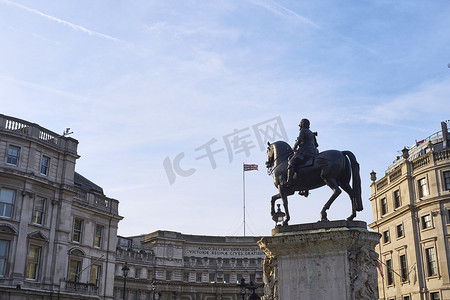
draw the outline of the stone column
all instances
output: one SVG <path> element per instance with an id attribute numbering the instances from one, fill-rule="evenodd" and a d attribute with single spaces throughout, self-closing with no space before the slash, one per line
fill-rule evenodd
<path id="1" fill-rule="evenodd" d="M 264 263 L 265 300 L 367 300 L 378 299 L 377 284 L 377 261 L 378 255 L 374 250 L 380 238 L 380 234 L 368 231 L 366 223 L 361 221 L 329 221 L 315 223 L 287 226 L 279 226 L 272 230 L 272 236 L 262 238 L 258 243 L 266 255 Z"/>

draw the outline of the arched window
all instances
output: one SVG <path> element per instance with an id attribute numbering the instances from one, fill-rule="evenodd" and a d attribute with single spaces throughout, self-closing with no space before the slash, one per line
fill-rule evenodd
<path id="1" fill-rule="evenodd" d="M 82 250 L 77 248 L 72 248 L 74 249 L 69 250 L 69 263 L 67 280 L 70 281 L 75 282 L 79 282 L 80 280 L 82 269 L 83 271 L 82 264 L 85 253 Z"/>

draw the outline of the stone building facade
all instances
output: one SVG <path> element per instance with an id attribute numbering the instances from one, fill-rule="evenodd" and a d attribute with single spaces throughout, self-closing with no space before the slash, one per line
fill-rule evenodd
<path id="1" fill-rule="evenodd" d="M 116 256 L 117 264 L 116 263 L 114 298 L 116 300 L 123 299 L 124 278 L 122 269 L 126 264 L 129 269 L 126 285 L 126 299 L 131 300 L 228 300 L 242 299 L 240 295 L 240 288 L 237 283 L 243 278 L 246 283 L 254 282 L 257 288 L 256 292 L 259 296 L 263 296 L 263 261 L 265 256 L 257 244 L 260 237 L 229 237 L 188 235 L 170 231 L 157 231 L 146 235 L 130 237 L 119 237 Z M 247 289 L 247 298 L 251 292 Z"/>
<path id="2" fill-rule="evenodd" d="M 424 300 L 450 299 L 450 159 L 449 136 L 447 122 L 441 122 L 442 130 L 423 140 L 418 142 L 409 149 L 404 148 L 402 157 L 398 157 L 388 169 L 383 177 L 377 180 L 374 171 L 371 175 L 372 179 L 370 200 L 372 204 L 374 222 L 368 226 L 382 235 L 381 240 L 376 249 L 380 256 L 382 274 L 378 276 L 379 299 Z"/>
<path id="3" fill-rule="evenodd" d="M 57 134 L 34 123 L 8 116 L 0 115 L 0 299 L 22 300 L 29 299 L 113 299 L 113 289 L 117 232 L 118 222 L 123 218 L 118 215 L 118 201 L 104 195 L 102 188 L 75 172 L 76 160 L 80 157 L 77 153 L 78 141 L 70 137 Z"/>

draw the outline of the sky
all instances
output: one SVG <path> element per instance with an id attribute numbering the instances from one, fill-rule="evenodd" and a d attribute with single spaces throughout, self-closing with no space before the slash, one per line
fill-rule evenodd
<path id="1" fill-rule="evenodd" d="M 124 218 L 119 224 L 119 234 L 125 236 L 139 235 L 159 230 L 171 230 L 187 234 L 240 236 L 244 234 L 244 196 L 246 210 L 245 235 L 269 236 L 275 225 L 270 216 L 270 199 L 277 191 L 264 165 L 267 158 L 265 145 L 266 141 L 285 140 L 292 146 L 298 134 L 298 124 L 303 117 L 310 120 L 312 130 L 318 132 L 319 151 L 333 149 L 353 151 L 360 163 L 364 209 L 355 219 L 372 223 L 369 173 L 374 170 L 380 179 L 404 146 L 408 147 L 440 130 L 440 122 L 450 118 L 450 2 L 437 0 L 432 3 L 424 1 L 293 1 L 283 0 L 175 1 L 171 0 L 97 1 L 0 0 L 0 113 L 33 122 L 60 134 L 68 127 L 74 133 L 69 136 L 79 141 L 76 171 L 102 187 L 107 196 L 120 201 L 119 212 Z M 320 210 L 332 193 L 328 187 L 312 190 L 308 198 L 295 195 L 288 198 L 292 224 L 315 222 L 320 219 Z M 350 199 L 343 192 L 327 212 L 330 220 L 345 219 L 351 212 Z M 259 165 L 259 170 L 243 172 L 243 163 Z"/>

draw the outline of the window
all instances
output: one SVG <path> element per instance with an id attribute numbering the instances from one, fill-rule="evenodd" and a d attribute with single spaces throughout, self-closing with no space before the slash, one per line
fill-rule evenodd
<path id="1" fill-rule="evenodd" d="M 83 220 L 78 218 L 74 218 L 73 231 L 73 241 L 76 242 L 81 243 L 82 239 L 83 227 Z"/>
<path id="2" fill-rule="evenodd" d="M 189 272 L 184 272 L 183 275 L 183 280 L 184 282 L 188 282 L 189 280 Z"/>
<path id="3" fill-rule="evenodd" d="M 224 274 L 224 283 L 230 283 L 230 274 Z"/>
<path id="4" fill-rule="evenodd" d="M 402 282 L 404 282 L 408 280 L 408 271 L 407 264 L 406 255 L 400 255 L 400 264 L 401 278 Z"/>
<path id="5" fill-rule="evenodd" d="M 431 219 L 431 215 L 430 214 L 422 216 L 422 229 L 432 228 L 430 227 L 432 226 Z"/>
<path id="6" fill-rule="evenodd" d="M 403 300 L 410 300 L 410 296 L 408 294 L 407 296 L 403 296 L 402 299 Z"/>
<path id="7" fill-rule="evenodd" d="M 200 273 L 196 273 L 196 282 L 202 282 L 202 274 Z"/>
<path id="8" fill-rule="evenodd" d="M 385 243 L 389 243 L 390 241 L 390 235 L 389 230 L 387 230 L 383 232 L 383 242 Z"/>
<path id="9" fill-rule="evenodd" d="M 0 276 L 4 276 L 6 271 L 6 267 L 8 255 L 9 245 L 9 241 L 5 240 L 0 240 Z"/>
<path id="10" fill-rule="evenodd" d="M 69 262 L 68 280 L 71 281 L 78 282 L 80 278 L 79 277 L 80 273 L 82 269 L 82 262 L 78 260 L 72 259 Z"/>
<path id="11" fill-rule="evenodd" d="M 95 265 L 94 263 L 91 268 L 91 278 L 90 283 L 93 284 L 98 287 L 100 282 L 101 268 L 101 266 L 99 265 Z"/>
<path id="12" fill-rule="evenodd" d="M 0 217 L 6 217 L 11 218 L 12 214 L 12 212 L 15 196 L 15 192 L 14 190 L 6 189 L 1 189 L 0 192 Z"/>
<path id="13" fill-rule="evenodd" d="M 430 300 L 439 300 L 440 298 L 439 292 L 434 292 L 430 293 Z"/>
<path id="14" fill-rule="evenodd" d="M 166 281 L 168 281 L 172 280 L 172 272 L 170 271 L 166 271 Z"/>
<path id="15" fill-rule="evenodd" d="M 36 196 L 35 199 L 33 214 L 32 222 L 35 224 L 39 224 L 42 225 L 44 224 L 44 220 L 45 210 L 46 199 L 42 198 L 43 197 Z"/>
<path id="16" fill-rule="evenodd" d="M 8 151 L 7 160 L 7 164 L 17 166 L 18 164 L 20 149 L 19 147 L 13 146 L 9 146 Z"/>
<path id="17" fill-rule="evenodd" d="M 421 198 L 427 196 L 428 194 L 426 179 L 425 178 L 418 180 L 418 186 L 419 198 Z"/>
<path id="18" fill-rule="evenodd" d="M 450 190 L 450 171 L 445 171 L 447 172 L 443 172 L 444 180 L 444 189 L 446 190 Z"/>
<path id="19" fill-rule="evenodd" d="M 397 238 L 399 238 L 404 236 L 404 229 L 403 224 L 399 224 L 398 226 L 397 224 Z"/>
<path id="20" fill-rule="evenodd" d="M 435 255 L 434 250 L 434 248 L 426 248 L 425 250 L 426 258 L 427 270 L 427 274 L 428 276 L 432 276 L 437 275 L 437 267 Z"/>
<path id="21" fill-rule="evenodd" d="M 393 274 L 392 265 L 392 261 L 391 259 L 387 259 L 385 265 L 386 263 L 386 273 L 387 285 L 393 285 L 394 281 Z"/>
<path id="22" fill-rule="evenodd" d="M 380 202 L 381 206 L 381 215 L 385 215 L 387 212 L 387 203 L 386 198 L 383 198 L 383 200 L 382 198 Z"/>
<path id="23" fill-rule="evenodd" d="M 104 227 L 100 225 L 97 224 L 96 226 L 94 242 L 94 246 L 97 247 L 101 248 L 102 244 L 102 240 L 103 230 Z"/>
<path id="24" fill-rule="evenodd" d="M 152 271 L 153 270 L 148 269 L 147 272 L 147 279 L 151 280 L 152 278 L 153 280 Z"/>
<path id="25" fill-rule="evenodd" d="M 43 156 L 41 160 L 41 164 L 40 173 L 43 175 L 48 175 L 50 160 L 50 158 L 46 156 Z"/>
<path id="26" fill-rule="evenodd" d="M 38 278 L 39 272 L 40 261 L 41 253 L 41 249 L 43 248 L 34 245 L 30 245 L 29 248 L 27 259 L 26 278 L 35 280 Z"/>
<path id="27" fill-rule="evenodd" d="M 394 198 L 394 208 L 399 208 L 401 205 L 401 201 L 400 194 L 399 190 L 395 190 L 393 194 Z"/>
<path id="28" fill-rule="evenodd" d="M 210 283 L 214 283 L 215 281 L 215 276 L 216 278 L 215 273 L 209 273 L 209 281 Z"/>

